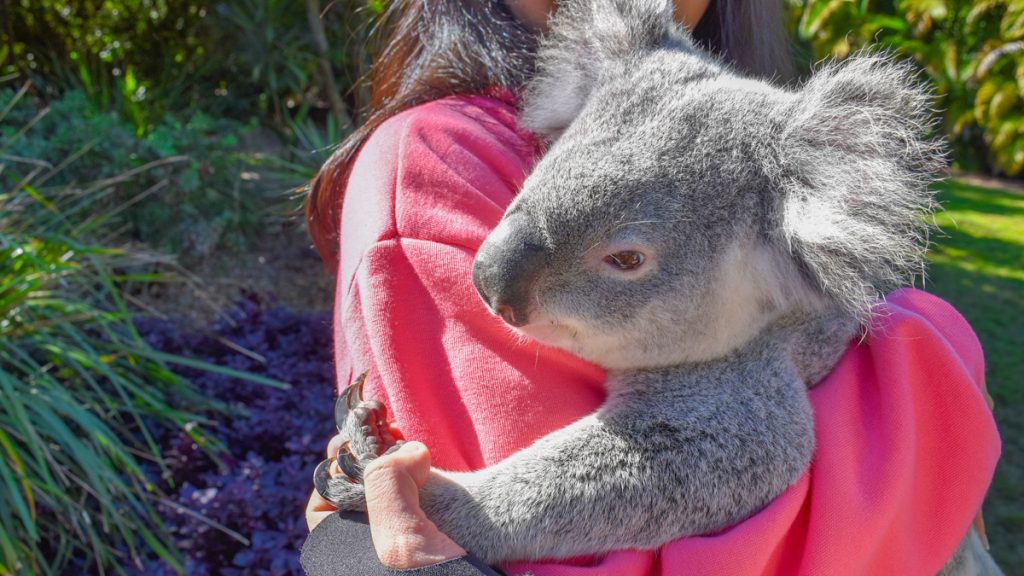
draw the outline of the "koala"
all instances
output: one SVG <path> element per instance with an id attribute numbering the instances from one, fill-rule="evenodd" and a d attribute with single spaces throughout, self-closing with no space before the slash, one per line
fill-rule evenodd
<path id="1" fill-rule="evenodd" d="M 814 450 L 814 428 L 806 390 L 824 377 L 867 323 L 878 297 L 921 274 L 928 235 L 924 217 L 934 207 L 929 185 L 946 164 L 941 144 L 928 138 L 930 96 L 907 66 L 880 55 L 861 55 L 823 68 L 798 90 L 743 76 L 695 47 L 685 31 L 675 25 L 668 0 L 564 0 L 538 53 L 538 73 L 525 89 L 522 120 L 552 143 L 476 256 L 472 279 L 485 305 L 520 334 L 606 367 L 608 398 L 597 412 L 550 434 L 492 467 L 470 473 L 433 470 L 420 495 L 424 512 L 444 533 L 486 562 L 574 557 L 625 548 L 652 549 L 676 538 L 718 531 L 759 511 L 806 472 Z M 328 481 L 329 497 L 349 509 L 364 509 L 362 486 L 342 478 Z M 349 429 L 353 454 L 364 464 L 381 450 L 375 439 L 360 437 L 362 410 Z M 969 535 L 959 557 L 991 559 Z"/>

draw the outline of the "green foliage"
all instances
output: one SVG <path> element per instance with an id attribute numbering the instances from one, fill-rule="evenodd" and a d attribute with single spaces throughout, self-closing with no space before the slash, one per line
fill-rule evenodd
<path id="1" fill-rule="evenodd" d="M 29 78 L 49 97 L 68 90 L 79 89 L 89 96 L 98 108 L 120 110 L 139 132 L 143 132 L 169 108 L 185 101 L 212 96 L 209 84 L 196 81 L 210 78 L 212 60 L 208 53 L 208 10 L 202 3 L 159 0 L 129 0 L 114 2 L 103 0 L 13 0 L 7 7 L 3 43 L 11 48 L 7 72 L 16 71 Z"/>
<path id="2" fill-rule="evenodd" d="M 0 132 L 5 137 L 27 125 L 29 130 L 12 147 L 10 154 L 61 164 L 67 158 L 77 158 L 48 181 L 52 185 L 107 179 L 145 167 L 131 183 L 117 182 L 91 206 L 78 206 L 105 216 L 110 237 L 140 241 L 151 247 L 181 253 L 185 262 L 203 257 L 222 244 L 243 248 L 247 237 L 295 214 L 285 196 L 311 177 L 323 156 L 307 146 L 310 137 L 317 138 L 321 150 L 339 141 L 347 132 L 356 94 L 346 101 L 326 99 L 322 69 L 332 70 L 334 91 L 347 94 L 368 59 L 365 21 L 382 7 L 359 0 L 310 1 L 280 0 L 83 0 L 18 0 L 0 3 L 0 85 L 14 76 L 31 80 L 30 98 L 20 99 Z M 314 45 L 307 8 L 320 12 L 329 47 L 322 56 Z M 334 117 L 326 131 L 334 141 L 324 142 L 317 124 Z M 0 92 L 0 101 L 8 101 L 12 91 Z"/>
<path id="3" fill-rule="evenodd" d="M 70 184 L 42 187 L 64 170 L 46 162 L 9 154 L 22 134 L 5 132 L 0 139 L 0 168 L 5 182 L 0 188 L 0 401 L 0 574 L 57 574 L 74 556 L 110 568 L 126 564 L 125 554 L 136 559 L 141 545 L 177 566 L 177 555 L 161 543 L 170 541 L 154 508 L 161 494 L 141 470 L 142 460 L 164 465 L 151 437 L 155 426 L 173 426 L 186 431 L 199 445 L 210 445 L 200 426 L 213 405 L 167 369 L 165 364 L 136 334 L 114 283 L 128 278 L 116 276 L 115 268 L 149 259 L 148 255 L 98 246 L 75 239 L 93 229 L 79 206 L 103 194 L 104 185 Z"/>
<path id="4" fill-rule="evenodd" d="M 260 157 L 239 152 L 240 141 L 249 138 L 256 130 L 226 119 L 215 119 L 201 112 L 192 112 L 183 121 L 168 113 L 144 136 L 138 136 L 132 126 L 119 115 L 101 111 L 82 91 L 71 91 L 53 100 L 48 107 L 39 108 L 26 98 L 12 99 L 14 91 L 0 89 L 0 104 L 14 102 L 7 119 L 0 126 L 0 138 L 9 139 L 7 154 L 43 161 L 63 168 L 47 176 L 40 185 L 58 186 L 102 180 L 108 186 L 71 207 L 76 216 L 84 214 L 97 221 L 103 221 L 118 237 L 141 241 L 151 247 L 180 251 L 191 257 L 204 255 L 221 242 L 240 244 L 245 234 L 267 225 L 267 211 L 288 186 L 280 182 L 265 182 L 261 173 L 263 169 Z M 0 174 L 0 181 L 10 187 L 16 183 L 16 174 Z M 130 180 L 120 177 L 126 173 L 132 173 Z"/>
<path id="5" fill-rule="evenodd" d="M 0 14 L 0 76 L 16 72 L 32 81 L 46 100 L 72 90 L 82 91 L 99 110 L 116 110 L 141 135 L 159 126 L 166 113 L 201 110 L 211 116 L 247 121 L 254 116 L 268 121 L 284 134 L 290 109 L 303 106 L 325 107 L 318 95 L 317 53 L 313 45 L 304 3 L 296 0 L 196 0 L 173 2 L 166 0 L 14 0 L 3 5 L 8 14 Z M 361 0 L 323 2 L 323 21 L 330 45 L 329 58 L 338 88 L 347 94 L 366 59 L 363 41 L 366 17 Z"/>
<path id="6" fill-rule="evenodd" d="M 922 68 L 935 85 L 946 132 L 956 148 L 955 160 L 961 167 L 969 170 L 986 168 L 1013 176 L 1024 172 L 1024 0 L 878 0 L 791 0 L 794 5 L 794 24 L 799 38 L 810 43 L 816 58 L 833 56 L 841 58 L 860 48 L 877 44 L 914 59 Z"/>
<path id="7" fill-rule="evenodd" d="M 242 81 L 236 83 L 234 94 L 243 96 L 243 100 L 250 101 L 254 95 L 262 113 L 271 113 L 275 121 L 281 122 L 287 115 L 287 109 L 294 106 L 304 93 L 311 88 L 316 64 L 315 50 L 311 41 L 301 3 L 293 0 L 237 0 L 220 5 L 218 10 L 228 32 L 237 43 L 228 56 L 230 66 L 243 74 Z"/>
<path id="8" fill-rule="evenodd" d="M 171 541 L 155 508 L 167 503 L 151 471 L 167 471 L 153 435 L 160 429 L 177 428 L 213 455 L 221 449 L 203 430 L 210 416 L 223 408 L 167 369 L 173 363 L 239 376 L 236 371 L 153 351 L 138 335 L 117 285 L 127 282 L 159 280 L 155 275 L 130 273 L 166 259 L 145 251 L 104 247 L 94 240 L 116 217 L 101 210 L 119 187 L 145 187 L 162 165 L 158 162 L 116 173 L 117 167 L 107 167 L 111 174 L 95 181 L 82 178 L 92 171 L 80 166 L 95 147 L 73 152 L 57 164 L 12 152 L 44 152 L 29 136 L 42 117 L 20 106 L 25 89 L 0 99 L 0 231 L 0 429 L 0 574 L 60 574 L 73 561 L 115 571 L 154 554 L 180 569 L 179 552 L 166 546 Z M 82 128 L 105 130 L 111 126 L 110 118 L 94 118 Z M 278 386 L 276 382 L 250 375 L 250 380 Z M 71 140 L 54 142 L 57 149 L 76 144 Z M 163 142 L 172 154 L 177 141 Z"/>

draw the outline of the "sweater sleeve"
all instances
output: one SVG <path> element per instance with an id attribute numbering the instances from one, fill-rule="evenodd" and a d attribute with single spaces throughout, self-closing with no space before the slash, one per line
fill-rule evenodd
<path id="1" fill-rule="evenodd" d="M 651 575 L 669 576 L 788 575 L 935 575 L 952 555 L 981 505 L 999 457 L 1000 441 L 981 389 L 984 367 L 980 346 L 971 328 L 951 306 L 930 294 L 915 290 L 902 290 L 887 297 L 864 342 L 853 341 L 836 368 L 809 394 L 815 414 L 817 449 L 809 472 L 755 516 L 716 534 L 681 539 L 663 546 L 657 554 L 622 550 L 582 565 L 526 564 L 505 567 L 509 576 L 531 573 L 536 576 Z"/>

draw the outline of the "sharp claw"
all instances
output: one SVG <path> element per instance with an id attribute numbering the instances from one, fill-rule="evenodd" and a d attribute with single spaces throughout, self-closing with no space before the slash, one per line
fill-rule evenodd
<path id="1" fill-rule="evenodd" d="M 350 402 L 350 407 L 352 407 L 355 403 L 363 401 L 363 392 L 365 381 L 369 372 L 368 370 L 359 375 L 354 383 L 350 388 L 354 388 L 355 398 L 355 402 Z"/>
<path id="2" fill-rule="evenodd" d="M 331 477 L 330 470 L 335 460 L 334 458 L 330 458 L 319 463 L 314 472 L 313 477 L 314 486 L 318 494 L 325 500 L 337 508 L 340 508 L 340 504 L 331 498 L 328 494 L 328 481 Z"/>
<path id="3" fill-rule="evenodd" d="M 343 431 L 343 426 L 347 418 L 348 410 L 347 404 L 344 393 L 336 401 L 334 413 L 336 423 L 336 427 L 339 432 Z"/>
<path id="4" fill-rule="evenodd" d="M 336 427 L 339 432 L 342 430 L 350 410 L 363 400 L 363 390 L 368 371 L 359 374 L 354 383 L 343 390 L 336 401 L 335 408 L 335 417 Z"/>
<path id="5" fill-rule="evenodd" d="M 345 442 L 340 449 L 337 461 L 338 466 L 341 472 L 350 479 L 355 482 L 362 482 L 362 470 L 357 466 L 355 457 L 351 453 L 348 446 L 348 442 Z"/>

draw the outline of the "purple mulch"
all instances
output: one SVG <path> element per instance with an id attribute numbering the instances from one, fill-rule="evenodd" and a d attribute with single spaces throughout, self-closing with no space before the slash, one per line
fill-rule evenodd
<path id="1" fill-rule="evenodd" d="M 157 350 L 195 358 L 289 382 L 291 390 L 280 390 L 216 374 L 184 369 L 180 371 L 209 396 L 245 412 L 221 418 L 211 433 L 225 443 L 228 454 L 221 469 L 194 445 L 193 441 L 181 431 L 169 432 L 159 439 L 171 470 L 170 497 L 181 506 L 198 512 L 249 540 L 247 544 L 198 519 L 165 506 L 160 510 L 173 534 L 175 546 L 187 553 L 186 575 L 278 575 L 301 574 L 297 553 L 306 535 L 303 511 L 312 486 L 311 477 L 315 465 L 323 458 L 327 440 L 335 433 L 332 418 L 334 380 L 330 314 L 302 314 L 280 307 L 265 307 L 257 298 L 249 296 L 208 334 L 184 331 L 172 322 L 149 319 L 136 320 L 140 333 Z M 171 575 L 173 570 L 154 560 L 135 574 Z M 224 339 L 249 351 L 248 355 L 224 343 Z"/>

